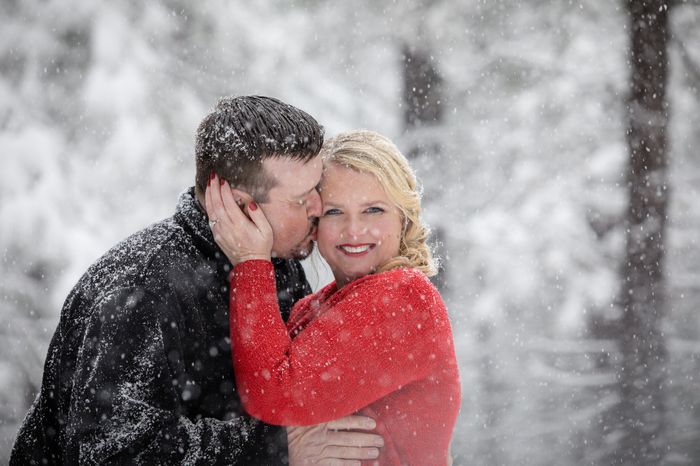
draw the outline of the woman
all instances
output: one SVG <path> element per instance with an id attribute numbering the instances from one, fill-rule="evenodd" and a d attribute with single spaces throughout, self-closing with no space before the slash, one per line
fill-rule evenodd
<path id="1" fill-rule="evenodd" d="M 321 423 L 356 412 L 374 418 L 386 444 L 374 464 L 397 465 L 401 464 L 432 465 L 447 464 L 449 444 L 460 403 L 460 387 L 451 329 L 443 299 L 427 278 L 435 273 L 435 266 L 426 242 L 427 229 L 420 221 L 421 205 L 414 174 L 394 144 L 375 132 L 353 131 L 333 138 L 323 147 L 324 173 L 320 186 L 323 208 L 317 231 L 318 249 L 330 266 L 336 281 L 296 303 L 286 326 L 280 317 L 270 256 L 272 240 L 271 229 L 260 209 L 253 202 L 244 208 L 250 220 L 235 206 L 229 184 L 211 183 L 207 191 L 207 211 L 211 218 L 227 218 L 228 230 L 214 226 L 216 240 L 232 262 L 230 314 L 233 361 L 240 396 L 248 413 L 270 424 L 301 425 Z"/>

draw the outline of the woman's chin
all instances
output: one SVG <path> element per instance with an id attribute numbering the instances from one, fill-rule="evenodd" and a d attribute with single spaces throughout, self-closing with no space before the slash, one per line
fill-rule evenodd
<path id="1" fill-rule="evenodd" d="M 372 270 L 368 269 L 363 269 L 361 270 L 352 270 L 342 271 L 341 275 L 343 283 L 349 283 L 372 273 Z"/>

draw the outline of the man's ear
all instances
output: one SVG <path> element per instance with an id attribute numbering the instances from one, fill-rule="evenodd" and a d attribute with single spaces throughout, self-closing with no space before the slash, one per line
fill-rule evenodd
<path id="1" fill-rule="evenodd" d="M 253 201 L 253 197 L 246 192 L 236 188 L 232 188 L 232 192 L 235 200 L 239 207 L 243 208 L 251 202 Z"/>

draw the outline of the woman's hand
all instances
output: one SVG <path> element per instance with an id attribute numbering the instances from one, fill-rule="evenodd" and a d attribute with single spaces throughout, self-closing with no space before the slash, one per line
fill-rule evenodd
<path id="1" fill-rule="evenodd" d="M 226 255 L 233 265 L 248 260 L 257 259 L 270 260 L 273 241 L 272 230 L 264 214 L 257 204 L 253 201 L 242 207 L 238 203 L 233 191 L 227 182 L 214 175 L 207 187 L 205 194 L 205 206 L 209 220 L 209 224 L 216 242 Z"/>

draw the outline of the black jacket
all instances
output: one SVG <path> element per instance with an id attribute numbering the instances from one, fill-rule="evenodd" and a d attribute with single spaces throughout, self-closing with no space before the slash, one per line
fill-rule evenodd
<path id="1" fill-rule="evenodd" d="M 12 452 L 10 465 L 43 464 L 239 464 L 244 465 L 285 464 L 288 451 L 283 429 L 264 424 L 244 414 L 235 386 L 230 355 L 227 275 L 231 265 L 214 242 L 204 214 L 190 190 L 181 195 L 175 215 L 136 234 L 117 245 L 91 266 L 69 295 L 62 310 L 60 320 L 48 350 L 41 390 L 23 423 Z M 293 303 L 311 291 L 298 261 L 275 260 L 281 309 L 286 317 Z"/>

